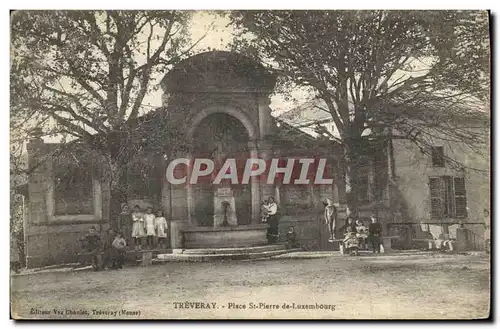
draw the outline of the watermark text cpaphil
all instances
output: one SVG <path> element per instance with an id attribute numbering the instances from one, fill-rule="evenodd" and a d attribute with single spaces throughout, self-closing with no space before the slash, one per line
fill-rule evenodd
<path id="1" fill-rule="evenodd" d="M 207 158 L 197 158 L 193 159 L 185 158 L 178 158 L 169 162 L 166 171 L 166 178 L 169 183 L 174 185 L 185 184 L 209 184 L 218 185 L 228 181 L 231 184 L 249 184 L 255 180 L 263 181 L 268 184 L 274 184 L 277 180 L 282 184 L 307 185 L 309 184 L 320 185 L 329 185 L 333 183 L 333 179 L 330 172 L 328 172 L 327 159 L 323 158 L 315 159 L 311 158 L 287 159 L 276 158 L 268 160 L 257 158 L 240 159 L 228 158 L 223 161 L 217 161 Z"/>

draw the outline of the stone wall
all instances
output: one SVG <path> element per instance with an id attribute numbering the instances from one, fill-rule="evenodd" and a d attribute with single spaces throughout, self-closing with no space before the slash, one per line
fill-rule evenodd
<path id="1" fill-rule="evenodd" d="M 162 122 L 165 113 L 170 123 L 174 123 L 181 132 L 178 137 L 185 145 L 174 157 L 192 157 L 193 138 L 198 125 L 210 115 L 224 113 L 239 120 L 248 134 L 248 151 L 252 157 L 259 157 L 266 160 L 276 156 L 273 142 L 277 128 L 270 114 L 269 97 L 275 84 L 275 78 L 258 64 L 252 65 L 239 55 L 223 52 L 211 52 L 197 55 L 185 61 L 169 73 L 162 82 L 164 107 L 158 113 L 160 120 L 151 120 L 152 123 Z M 109 185 L 94 177 L 93 188 L 93 214 L 59 216 L 54 211 L 54 190 L 50 161 L 45 165 L 34 171 L 29 183 L 30 205 L 27 240 L 30 267 L 71 260 L 79 247 L 78 238 L 86 233 L 92 224 L 104 230 L 110 220 L 109 215 L 110 192 Z M 300 240 L 304 243 L 316 243 L 324 230 L 321 228 L 323 209 L 321 202 L 330 197 L 338 204 L 338 191 L 331 187 L 306 187 L 299 193 L 291 188 L 281 196 L 279 188 L 253 180 L 250 189 L 252 201 L 251 224 L 258 224 L 261 199 L 274 196 L 284 211 L 279 231 L 284 235 L 290 225 L 296 226 Z M 138 203 L 143 207 L 150 203 L 161 204 L 169 221 L 172 247 L 177 248 L 183 244 L 182 229 L 196 225 L 193 216 L 193 194 L 189 186 L 181 185 L 157 184 L 155 179 L 142 187 L 148 189 L 144 194 L 132 188 L 133 199 L 128 200 L 130 207 Z M 35 158 L 38 151 L 44 149 L 43 142 L 38 141 L 27 148 L 31 158 Z M 166 163 L 161 163 L 159 177 L 163 178 Z M 241 64 L 246 68 L 252 67 L 251 71 L 242 71 Z M 131 173 L 136 180 L 142 180 L 141 176 Z M 284 149 L 284 158 L 292 154 Z M 300 208 L 287 206 L 300 204 Z M 315 145 L 309 140 L 310 145 Z"/>
<path id="2" fill-rule="evenodd" d="M 32 268 L 55 264 L 69 263 L 73 263 L 78 261 L 77 253 L 81 252 L 81 245 L 79 239 L 87 234 L 90 227 L 95 226 L 97 232 L 104 232 L 108 229 L 108 224 L 90 223 L 78 223 L 75 217 L 73 222 L 69 221 L 68 224 L 44 225 L 31 226 L 25 234 L 27 240 L 26 244 L 28 248 L 27 259 L 27 267 Z"/>
<path id="3" fill-rule="evenodd" d="M 279 222 L 279 227 L 280 241 L 286 241 L 286 234 L 292 225 L 297 235 L 298 240 L 301 245 L 311 245 L 316 244 L 320 234 L 318 224 L 319 214 L 314 214 L 306 215 L 285 215 L 280 217 Z"/>
<path id="4" fill-rule="evenodd" d="M 448 228 L 461 222 L 480 239 L 484 233 L 484 224 L 483 209 L 490 209 L 489 175 L 470 168 L 474 168 L 489 171 L 488 160 L 474 154 L 464 152 L 464 147 L 457 144 L 444 144 L 444 153 L 448 156 L 465 165 L 464 170 L 458 170 L 448 165 L 444 167 L 433 167 L 431 157 L 422 153 L 412 144 L 408 140 L 398 139 L 393 141 L 394 152 L 394 162 L 396 175 L 392 192 L 393 196 L 401 207 L 402 221 L 418 224 L 429 224 L 427 225 L 412 225 L 418 236 L 423 231 L 435 235 L 448 232 L 453 234 Z M 429 177 L 436 177 L 443 176 L 464 177 L 467 203 L 467 218 L 431 218 L 431 205 L 429 183 Z M 442 146 L 436 141 L 436 146 Z"/>
<path id="5" fill-rule="evenodd" d="M 25 244 L 27 267 L 35 267 L 68 262 L 73 262 L 77 260 L 77 254 L 81 249 L 78 239 L 88 233 L 89 227 L 94 226 L 98 232 L 108 229 L 109 218 L 109 202 L 110 196 L 109 185 L 96 178 L 92 179 L 92 208 L 88 214 L 67 214 L 61 215 L 56 212 L 56 197 L 53 170 L 53 157 L 58 145 L 44 144 L 42 140 L 34 140 L 29 143 L 27 147 L 29 157 L 28 162 L 32 172 L 29 178 L 28 187 L 28 209 L 25 219 Z M 84 199 L 80 202 L 89 202 Z"/>

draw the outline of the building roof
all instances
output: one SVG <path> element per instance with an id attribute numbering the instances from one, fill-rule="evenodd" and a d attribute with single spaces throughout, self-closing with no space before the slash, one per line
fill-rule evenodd
<path id="1" fill-rule="evenodd" d="M 188 58 L 182 61 L 166 74 L 162 80 L 161 85 L 165 93 L 188 92 L 232 91 L 257 92 L 271 93 L 276 83 L 276 77 L 264 68 L 262 64 L 251 59 L 241 54 L 227 51 L 211 51 L 198 54 Z"/>
<path id="2" fill-rule="evenodd" d="M 340 137 L 338 133 L 338 129 L 336 128 L 331 115 L 326 109 L 326 105 L 320 100 L 315 99 L 306 102 L 279 115 L 278 118 L 283 122 L 298 129 L 307 134 L 315 138 L 319 136 L 315 128 L 317 125 L 321 125 L 327 129 L 332 134 L 336 137 Z"/>

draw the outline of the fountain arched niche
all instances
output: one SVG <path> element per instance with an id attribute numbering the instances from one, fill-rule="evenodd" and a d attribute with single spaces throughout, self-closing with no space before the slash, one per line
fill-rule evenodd
<path id="1" fill-rule="evenodd" d="M 193 159 L 202 157 L 213 159 L 230 157 L 247 159 L 254 156 L 268 160 L 272 152 L 271 137 L 275 126 L 270 114 L 269 97 L 273 91 L 277 79 L 260 64 L 238 53 L 219 51 L 212 51 L 193 56 L 177 64 L 162 80 L 163 96 L 163 106 L 170 124 L 185 127 L 183 134 L 179 138 L 183 140 L 189 150 L 174 156 Z M 171 243 L 173 248 L 241 247 L 265 244 L 267 225 L 260 222 L 260 207 L 261 199 L 274 195 L 274 187 L 264 183 L 254 176 L 248 185 L 229 185 L 234 201 L 218 194 L 217 187 L 208 182 L 185 186 L 164 184 L 162 196 L 164 207 L 172 220 L 171 231 Z M 224 201 L 229 202 L 235 218 L 229 218 L 228 225 L 219 225 L 218 209 Z"/>
<path id="2" fill-rule="evenodd" d="M 250 156 L 250 152 L 248 144 L 250 139 L 247 129 L 236 116 L 218 111 L 204 117 L 194 128 L 192 132 L 192 157 L 209 159 L 215 162 L 215 169 L 213 174 L 202 177 L 191 187 L 192 199 L 192 215 L 197 225 L 205 227 L 222 226 L 247 225 L 251 223 L 252 203 L 250 184 L 235 184 L 228 179 L 223 180 L 218 184 L 214 184 L 215 175 L 226 159 L 235 159 L 238 167 L 238 177 L 239 181 L 246 161 Z M 227 195 L 222 197 L 217 194 L 222 189 Z M 227 202 L 227 208 L 223 209 L 222 202 Z M 225 217 L 220 218 L 221 212 L 225 213 Z"/>

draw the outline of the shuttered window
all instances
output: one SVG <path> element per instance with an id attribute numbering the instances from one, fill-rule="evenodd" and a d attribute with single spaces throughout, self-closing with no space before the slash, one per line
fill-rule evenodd
<path id="1" fill-rule="evenodd" d="M 431 218 L 438 218 L 443 216 L 443 185 L 444 181 L 440 178 L 430 178 L 429 184 L 430 188 L 431 204 Z"/>
<path id="2" fill-rule="evenodd" d="M 431 217 L 436 219 L 443 218 L 462 218 L 467 217 L 467 212 L 466 195 L 465 182 L 464 178 L 447 176 L 440 177 L 433 177 L 429 179 L 431 210 Z"/>
<path id="3" fill-rule="evenodd" d="M 443 207 L 443 216 L 446 217 L 453 217 L 454 204 L 453 200 L 454 196 L 453 187 L 452 177 L 448 176 L 444 176 L 443 178 L 442 176 L 443 181 L 444 197 L 443 195 L 444 200 Z"/>
<path id="4" fill-rule="evenodd" d="M 454 185 L 455 207 L 455 216 L 463 218 L 463 217 L 467 217 L 467 210 L 466 195 L 465 182 L 464 178 L 460 178 L 456 177 L 454 179 Z"/>

